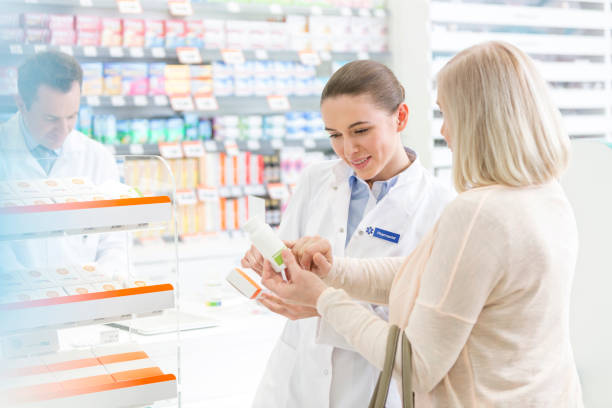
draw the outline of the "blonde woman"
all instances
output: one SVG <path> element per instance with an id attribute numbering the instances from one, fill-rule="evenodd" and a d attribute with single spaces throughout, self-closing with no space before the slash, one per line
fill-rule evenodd
<path id="1" fill-rule="evenodd" d="M 329 243 L 319 238 L 305 238 L 283 256 L 289 266 L 290 282 L 283 282 L 266 264 L 263 283 L 283 298 L 305 305 L 316 306 L 321 316 L 373 365 L 382 368 L 389 325 L 396 324 L 403 328 L 412 346 L 414 392 L 417 407 L 582 407 L 581 389 L 572 353 L 569 334 L 569 300 L 578 244 L 574 215 L 557 180 L 568 162 L 569 139 L 562 129 L 560 115 L 551 100 L 547 87 L 530 58 L 513 46 L 495 41 L 471 47 L 454 57 L 438 74 L 438 103 L 445 117 L 442 132 L 453 152 L 454 183 L 459 195 L 445 210 L 434 227 L 407 258 L 332 259 Z M 389 323 L 363 308 L 354 299 L 389 305 Z M 300 268 L 295 257 L 303 266 L 313 261 L 315 275 Z"/>

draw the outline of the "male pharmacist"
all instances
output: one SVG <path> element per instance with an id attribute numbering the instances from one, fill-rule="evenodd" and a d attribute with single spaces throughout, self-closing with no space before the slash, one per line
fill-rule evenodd
<path id="1" fill-rule="evenodd" d="M 74 129 L 79 111 L 83 73 L 79 64 L 72 56 L 57 52 L 44 52 L 31 57 L 21 65 L 18 71 L 18 94 L 16 98 L 18 112 L 0 127 L 0 181 L 76 177 L 88 178 L 97 185 L 110 180 L 119 181 L 118 170 L 113 156 L 100 144 Z M 113 266 L 112 274 L 116 273 L 121 264 L 125 265 L 126 234 L 113 233 L 30 240 L 0 244 L 0 258 L 6 268 L 29 268 L 62 265 L 75 265 L 91 262 Z"/>

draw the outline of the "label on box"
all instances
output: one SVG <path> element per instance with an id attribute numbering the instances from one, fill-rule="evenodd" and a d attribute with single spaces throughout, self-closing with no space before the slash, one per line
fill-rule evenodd
<path id="1" fill-rule="evenodd" d="M 191 111 L 195 109 L 194 105 L 193 100 L 190 96 L 176 96 L 170 98 L 170 103 L 173 110 L 178 111 Z"/>
<path id="2" fill-rule="evenodd" d="M 60 46 L 59 49 L 59 51 L 68 55 L 73 56 L 74 54 L 73 48 L 70 46 Z"/>
<path id="3" fill-rule="evenodd" d="M 314 149 L 316 148 L 316 144 L 315 140 L 311 138 L 308 138 L 303 140 L 303 144 L 305 148 L 310 149 Z"/>
<path id="4" fill-rule="evenodd" d="M 166 56 L 166 52 L 164 48 L 158 47 L 154 47 L 151 49 L 151 53 L 153 57 L 158 58 L 165 58 Z"/>
<path id="5" fill-rule="evenodd" d="M 240 197 L 244 195 L 244 193 L 242 187 L 238 186 L 233 186 L 231 187 L 230 188 L 230 195 L 233 197 Z"/>
<path id="6" fill-rule="evenodd" d="M 310 11 L 311 15 L 318 16 L 322 15 L 323 13 L 323 11 L 321 7 L 319 6 L 312 6 L 310 9 Z"/>
<path id="7" fill-rule="evenodd" d="M 290 106 L 289 101 L 287 97 L 283 95 L 278 96 L 274 95 L 268 95 L 267 98 L 268 104 L 270 109 L 274 111 L 285 111 L 290 110 Z"/>
<path id="8" fill-rule="evenodd" d="M 258 150 L 262 149 L 261 148 L 261 145 L 259 141 L 257 140 L 248 140 L 247 143 L 247 147 L 249 151 Z"/>
<path id="9" fill-rule="evenodd" d="M 231 195 L 231 191 L 229 187 L 227 186 L 220 186 L 218 190 L 219 196 L 222 197 L 230 197 Z"/>
<path id="10" fill-rule="evenodd" d="M 86 97 L 87 105 L 90 106 L 94 107 L 96 106 L 100 106 L 101 104 L 100 97 L 98 96 L 88 96 Z"/>
<path id="11" fill-rule="evenodd" d="M 267 50 L 263 49 L 258 49 L 256 50 L 255 51 L 255 58 L 259 60 L 268 60 L 269 58 L 269 56 Z"/>
<path id="12" fill-rule="evenodd" d="M 125 106 L 126 105 L 126 101 L 124 96 L 118 95 L 111 97 L 111 105 L 117 107 Z"/>
<path id="13" fill-rule="evenodd" d="M 121 58 L 125 55 L 124 54 L 123 48 L 114 46 L 116 47 L 110 47 L 109 49 L 109 53 L 111 57 L 117 58 Z"/>
<path id="14" fill-rule="evenodd" d="M 272 4 L 269 6 L 269 10 L 271 14 L 274 14 L 279 15 L 283 14 L 283 10 L 281 6 L 278 4 Z"/>
<path id="15" fill-rule="evenodd" d="M 10 52 L 10 53 L 14 55 L 22 55 L 23 53 L 23 49 L 22 45 L 18 44 L 13 44 L 9 46 Z"/>
<path id="16" fill-rule="evenodd" d="M 289 192 L 286 185 L 282 183 L 269 183 L 267 186 L 269 196 L 273 199 L 283 200 L 289 196 Z"/>
<path id="17" fill-rule="evenodd" d="M 198 199 L 203 202 L 210 201 L 217 201 L 219 197 L 219 193 L 217 189 L 213 188 L 198 187 L 197 191 Z"/>
<path id="18" fill-rule="evenodd" d="M 168 100 L 167 96 L 163 95 L 157 95 L 155 96 L 154 97 L 154 104 L 157 106 L 167 106 L 168 104 Z"/>
<path id="19" fill-rule="evenodd" d="M 234 2 L 230 2 L 228 3 L 227 4 L 227 10 L 232 13 L 240 13 L 241 9 L 240 10 L 240 5 Z"/>
<path id="20" fill-rule="evenodd" d="M 218 103 L 215 96 L 195 96 L 195 102 L 197 110 L 204 111 L 215 111 L 219 109 Z"/>
<path id="21" fill-rule="evenodd" d="M 123 14 L 139 14 L 143 12 L 141 4 L 139 0 L 117 0 L 117 4 L 119 12 Z"/>
<path id="22" fill-rule="evenodd" d="M 178 205 L 190 205 L 197 204 L 197 197 L 194 191 L 192 190 L 177 190 L 176 193 L 176 201 Z"/>
<path id="23" fill-rule="evenodd" d="M 175 159 L 183 157 L 183 153 L 180 145 L 178 142 L 174 142 L 170 143 L 160 142 L 158 145 L 159 151 L 161 156 L 167 159 Z"/>
<path id="24" fill-rule="evenodd" d="M 129 145 L 129 153 L 133 155 L 140 155 L 144 154 L 144 146 L 141 144 L 133 144 Z"/>
<path id="25" fill-rule="evenodd" d="M 259 196 L 263 196 L 267 194 L 265 187 L 266 186 L 260 185 L 246 185 L 248 186 L 244 186 L 244 191 L 245 195 Z"/>
<path id="26" fill-rule="evenodd" d="M 353 15 L 353 14 L 351 9 L 347 7 L 344 7 L 340 9 L 340 15 L 347 17 L 349 17 Z"/>
<path id="27" fill-rule="evenodd" d="M 362 51 L 357 53 L 357 59 L 360 60 L 369 60 L 370 58 L 369 53 L 367 52 Z"/>
<path id="28" fill-rule="evenodd" d="M 320 57 L 319 56 L 316 52 L 308 51 L 300 51 L 299 53 L 299 57 L 302 64 L 315 66 L 320 65 L 321 61 Z"/>
<path id="29" fill-rule="evenodd" d="M 140 47 L 130 47 L 129 49 L 129 53 L 132 58 L 140 58 L 144 57 L 144 49 Z"/>
<path id="30" fill-rule="evenodd" d="M 135 106 L 147 106 L 148 104 L 148 99 L 146 96 L 142 95 L 138 95 L 133 97 L 133 102 Z"/>
<path id="31" fill-rule="evenodd" d="M 242 51 L 243 50 L 222 50 L 222 57 L 223 61 L 227 64 L 243 64 L 245 61 L 244 55 Z"/>
<path id="32" fill-rule="evenodd" d="M 180 16 L 178 17 L 186 16 L 190 16 L 194 14 L 192 5 L 190 0 L 168 0 L 168 5 L 170 14 L 174 16 Z"/>
<path id="33" fill-rule="evenodd" d="M 224 144 L 225 151 L 227 155 L 234 156 L 238 155 L 240 152 L 237 143 L 234 141 L 226 141 Z"/>
<path id="34" fill-rule="evenodd" d="M 97 57 L 98 53 L 97 52 L 97 48 L 94 46 L 86 46 L 84 47 L 83 48 L 83 55 L 87 57 Z"/>
<path id="35" fill-rule="evenodd" d="M 204 142 L 204 147 L 205 151 L 210 153 L 219 151 L 218 150 L 218 147 L 216 142 L 212 140 L 209 140 Z"/>
<path id="36" fill-rule="evenodd" d="M 178 47 L 176 50 L 178 59 L 181 64 L 198 64 L 202 63 L 202 57 L 199 49 L 194 47 Z"/>
<path id="37" fill-rule="evenodd" d="M 47 50 L 47 45 L 46 45 L 39 44 L 34 46 L 34 51 L 35 53 L 39 53 L 46 52 Z"/>
<path id="38" fill-rule="evenodd" d="M 196 158 L 201 157 L 205 154 L 203 145 L 201 141 L 186 141 L 182 143 L 184 156 L 188 158 Z"/>
<path id="39" fill-rule="evenodd" d="M 280 139 L 272 139 L 270 142 L 271 147 L 276 150 L 279 150 L 283 148 L 284 144 L 282 140 Z"/>

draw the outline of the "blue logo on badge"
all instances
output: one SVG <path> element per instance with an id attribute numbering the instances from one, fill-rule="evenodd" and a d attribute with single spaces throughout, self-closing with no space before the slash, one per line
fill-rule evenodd
<path id="1" fill-rule="evenodd" d="M 373 236 L 377 238 L 398 244 L 400 238 L 400 234 L 395 233 L 379 228 L 375 228 L 373 232 Z"/>
<path id="2" fill-rule="evenodd" d="M 371 227 L 367 227 L 366 229 L 366 233 L 369 235 L 372 235 L 374 231 L 375 230 Z"/>

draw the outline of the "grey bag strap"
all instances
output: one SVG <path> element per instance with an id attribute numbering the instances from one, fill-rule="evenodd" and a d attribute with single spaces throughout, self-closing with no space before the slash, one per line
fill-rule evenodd
<path id="1" fill-rule="evenodd" d="M 403 408 L 413 408 L 413 402 L 411 374 L 412 375 L 411 346 L 404 332 L 396 325 L 392 325 L 389 331 L 386 348 L 385 361 L 369 404 L 369 408 L 384 408 L 388 394 L 396 356 L 398 339 L 401 331 L 402 335 L 402 381 L 403 403 Z"/>

